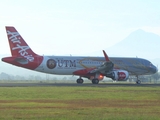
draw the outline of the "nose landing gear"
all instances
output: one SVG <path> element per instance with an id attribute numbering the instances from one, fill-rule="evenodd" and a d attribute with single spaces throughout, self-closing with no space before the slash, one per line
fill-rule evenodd
<path id="1" fill-rule="evenodd" d="M 138 79 L 138 75 L 136 75 L 137 79 L 136 82 L 137 84 L 141 84 L 141 80 Z"/>

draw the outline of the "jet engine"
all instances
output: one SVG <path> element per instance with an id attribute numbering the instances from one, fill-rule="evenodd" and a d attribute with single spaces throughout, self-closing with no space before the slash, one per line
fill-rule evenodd
<path id="1" fill-rule="evenodd" d="M 123 70 L 117 70 L 113 71 L 105 76 L 113 79 L 113 80 L 122 81 L 126 81 L 129 77 L 129 73 L 127 71 Z"/>

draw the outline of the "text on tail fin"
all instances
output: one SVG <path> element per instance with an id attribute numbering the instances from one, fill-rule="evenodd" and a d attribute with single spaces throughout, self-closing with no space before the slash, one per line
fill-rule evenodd
<path id="1" fill-rule="evenodd" d="M 19 56 L 23 57 L 27 59 L 31 62 L 34 61 L 34 56 L 36 55 L 30 48 L 21 36 L 14 27 L 6 27 L 6 30 L 10 46 L 10 51 L 11 49 L 12 56 Z"/>

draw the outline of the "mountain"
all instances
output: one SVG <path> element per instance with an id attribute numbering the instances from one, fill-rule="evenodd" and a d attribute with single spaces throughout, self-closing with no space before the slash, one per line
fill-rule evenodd
<path id="1" fill-rule="evenodd" d="M 105 49 L 103 48 L 101 49 L 104 49 L 110 57 L 136 57 L 149 59 L 153 59 L 160 58 L 159 50 L 160 42 L 160 36 L 156 34 L 148 32 L 146 32 L 140 29 L 139 29 L 129 34 L 126 38 L 122 40 L 118 43 L 110 47 Z M 102 51 L 103 50 L 98 50 L 100 51 L 97 51 L 90 53 L 90 56 L 103 56 Z M 107 44 L 107 43 L 108 42 L 104 43 Z"/>
<path id="2" fill-rule="evenodd" d="M 106 49 L 106 51 L 110 53 L 110 54 L 122 56 L 131 57 L 140 57 L 149 59 L 154 58 L 160 58 L 160 54 L 158 54 L 158 50 L 160 45 L 160 36 L 156 34 L 143 31 L 143 30 L 140 29 L 133 32 L 127 37 L 118 43 L 111 47 Z"/>

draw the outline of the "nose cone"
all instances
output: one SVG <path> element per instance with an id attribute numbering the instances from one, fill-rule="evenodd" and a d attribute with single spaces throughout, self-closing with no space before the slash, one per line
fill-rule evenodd
<path id="1" fill-rule="evenodd" d="M 159 72 L 158 71 L 158 68 L 155 66 L 152 67 L 152 72 L 155 73 Z"/>
<path id="2" fill-rule="evenodd" d="M 156 74 L 158 72 L 158 68 L 156 66 Z"/>

